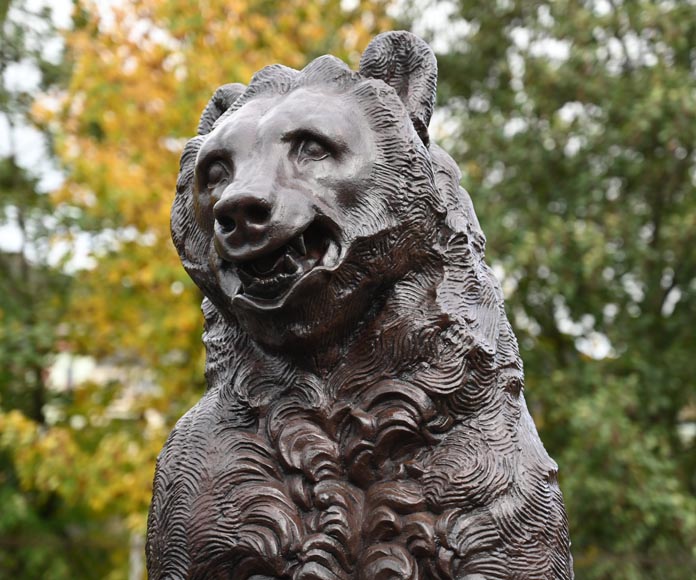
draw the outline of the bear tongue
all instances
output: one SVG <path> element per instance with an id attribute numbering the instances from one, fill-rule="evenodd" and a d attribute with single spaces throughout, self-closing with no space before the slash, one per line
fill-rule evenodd
<path id="1" fill-rule="evenodd" d="M 284 260 L 287 255 L 285 247 L 268 255 L 260 257 L 253 261 L 253 269 L 257 275 L 268 276 L 277 273 L 280 269 L 281 262 L 284 262 Z"/>
<path id="2" fill-rule="evenodd" d="M 253 273 L 259 276 L 267 278 L 275 276 L 279 274 L 296 274 L 301 267 L 299 261 L 305 262 L 297 256 L 293 256 L 290 252 L 286 252 L 287 248 L 283 248 L 280 255 L 276 252 L 270 255 L 261 257 L 253 261 L 252 267 Z"/>

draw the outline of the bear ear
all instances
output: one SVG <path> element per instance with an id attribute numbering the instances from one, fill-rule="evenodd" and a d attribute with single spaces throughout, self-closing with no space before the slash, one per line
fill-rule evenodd
<path id="1" fill-rule="evenodd" d="M 417 132 L 425 145 L 429 146 L 428 126 L 434 107 L 437 83 L 437 61 L 430 47 L 420 38 L 407 31 L 394 31 L 380 34 L 370 43 L 361 57 L 360 72 L 364 77 L 379 79 L 391 86 L 397 93 L 407 110 Z"/>
<path id="2" fill-rule="evenodd" d="M 217 89 L 205 108 L 201 116 L 198 127 L 197 134 L 202 135 L 209 133 L 212 129 L 216 120 L 229 109 L 241 94 L 246 90 L 246 86 L 240 83 L 232 83 L 221 86 Z"/>

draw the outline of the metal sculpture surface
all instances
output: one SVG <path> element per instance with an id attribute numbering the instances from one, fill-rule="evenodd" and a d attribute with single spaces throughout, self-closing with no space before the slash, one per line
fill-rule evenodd
<path id="1" fill-rule="evenodd" d="M 367 48 L 357 73 L 332 56 L 319 57 L 301 71 L 273 65 L 256 74 L 249 85 L 226 85 L 217 90 L 202 115 L 198 134 L 185 146 L 172 214 L 172 236 L 186 270 L 204 293 L 207 393 L 177 424 L 159 458 L 148 528 L 148 566 L 151 579 L 355 579 L 572 579 L 566 514 L 557 482 L 557 468 L 542 446 L 522 396 L 523 372 L 516 341 L 505 315 L 500 287 L 484 261 L 485 240 L 453 159 L 429 140 L 428 125 L 434 104 L 437 76 L 436 59 L 425 43 L 407 32 L 380 34 Z"/>

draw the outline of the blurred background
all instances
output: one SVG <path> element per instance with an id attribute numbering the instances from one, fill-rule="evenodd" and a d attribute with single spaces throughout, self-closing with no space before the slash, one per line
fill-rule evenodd
<path id="1" fill-rule="evenodd" d="M 0 14 L 0 579 L 140 579 L 144 577 L 144 533 L 155 459 L 171 427 L 204 391 L 201 296 L 181 267 L 170 240 L 168 222 L 180 151 L 214 89 L 227 82 L 248 82 L 254 71 L 276 61 L 299 69 L 316 56 L 332 52 L 356 67 L 360 53 L 374 34 L 393 28 L 409 28 L 426 38 L 437 52 L 440 69 L 439 108 L 432 125 L 433 137 L 457 159 L 488 239 L 488 260 L 500 278 L 525 363 L 527 400 L 545 445 L 558 464 L 569 517 L 578 579 L 684 579 L 696 577 L 696 236 L 696 5 L 693 0 L 461 0 L 457 1 L 307 0 L 2 0 Z"/>

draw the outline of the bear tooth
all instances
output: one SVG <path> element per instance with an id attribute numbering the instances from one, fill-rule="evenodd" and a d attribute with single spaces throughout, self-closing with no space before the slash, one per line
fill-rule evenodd
<path id="1" fill-rule="evenodd" d="M 325 267 L 333 267 L 336 263 L 338 259 L 339 250 L 337 244 L 332 241 L 330 241 L 322 261 Z"/>
<path id="2" fill-rule="evenodd" d="M 305 243 L 303 234 L 301 233 L 290 241 L 289 245 L 292 247 L 302 256 L 306 255 L 307 251 Z"/>
<path id="3" fill-rule="evenodd" d="M 219 277 L 218 277 L 222 289 L 228 297 L 233 297 L 237 295 L 241 289 L 242 283 L 239 277 L 234 275 L 231 271 L 224 270 L 219 273 Z"/>
<path id="4" fill-rule="evenodd" d="M 298 263 L 295 261 L 293 257 L 288 254 L 286 254 L 284 258 L 284 265 L 286 273 L 291 274 L 295 273 L 299 267 Z"/>

